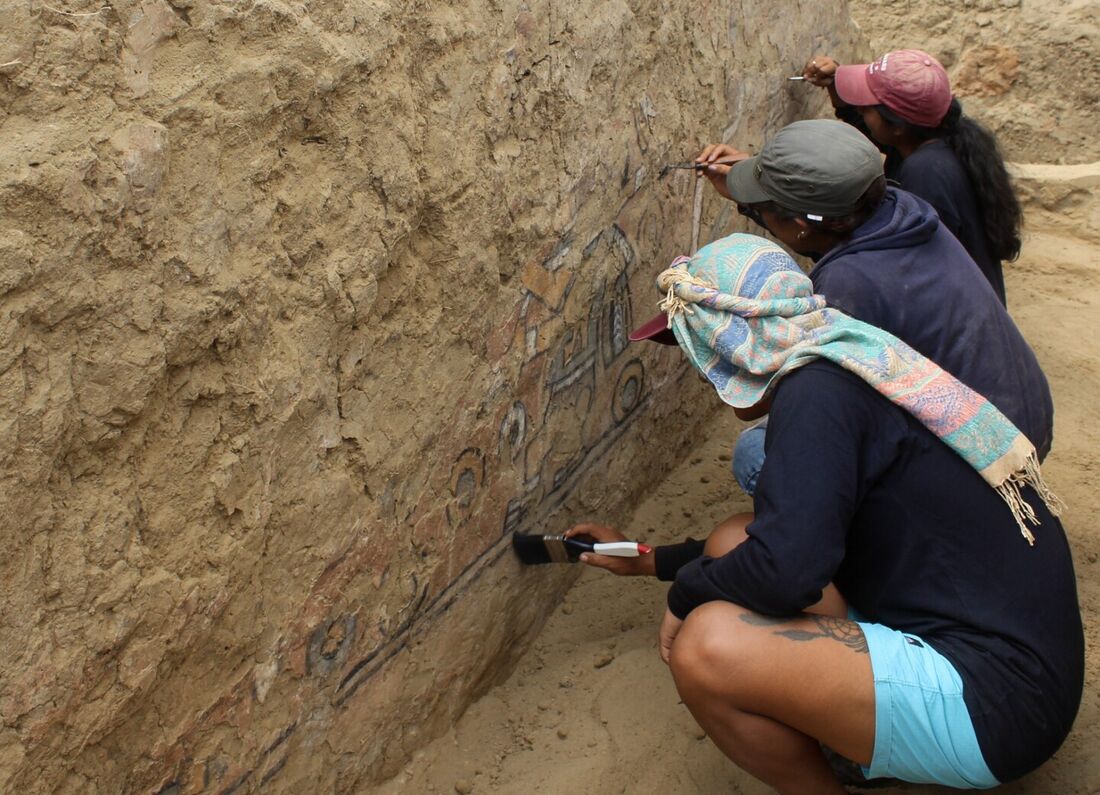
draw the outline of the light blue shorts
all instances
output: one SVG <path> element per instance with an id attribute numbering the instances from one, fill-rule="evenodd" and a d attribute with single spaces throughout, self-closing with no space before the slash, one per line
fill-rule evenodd
<path id="1" fill-rule="evenodd" d="M 874 749 L 870 767 L 862 769 L 867 778 L 891 777 L 914 783 L 935 783 L 958 788 L 986 789 L 999 784 L 984 761 L 963 696 L 962 680 L 954 667 L 945 657 L 919 638 L 878 624 L 858 622 L 867 640 L 875 684 L 876 722 Z"/>

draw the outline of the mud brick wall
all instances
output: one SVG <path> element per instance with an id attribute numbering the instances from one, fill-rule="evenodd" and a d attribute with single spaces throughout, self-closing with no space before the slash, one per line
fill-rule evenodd
<path id="1" fill-rule="evenodd" d="M 381 2 L 377 0 L 14 0 L 0 4 L 0 569 L 0 791 L 27 793 L 350 792 L 385 775 L 503 675 L 572 580 L 567 566 L 522 570 L 506 546 L 509 531 L 559 529 L 584 516 L 615 519 L 684 452 L 715 403 L 683 366 L 677 351 L 627 345 L 626 331 L 655 308 L 654 274 L 691 245 L 693 177 L 662 168 L 716 139 L 752 145 L 788 121 L 820 111 L 821 94 L 784 81 L 810 53 L 850 47 L 846 5 L 830 0 Z M 739 226 L 709 191 L 703 199 L 702 240 Z"/>

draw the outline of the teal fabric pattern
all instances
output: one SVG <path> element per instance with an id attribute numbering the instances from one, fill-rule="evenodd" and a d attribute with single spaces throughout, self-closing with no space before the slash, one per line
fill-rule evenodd
<path id="1" fill-rule="evenodd" d="M 1035 543 L 1029 525 L 1038 525 L 1037 517 L 1019 489 L 1031 484 L 1056 516 L 1063 505 L 1043 482 L 1034 446 L 994 405 L 894 336 L 828 307 L 824 298 L 813 293 L 811 281 L 783 249 L 760 237 L 736 233 L 703 247 L 692 258 L 680 257 L 658 276 L 658 288 L 667 294 L 660 304 L 682 350 L 727 404 L 744 409 L 764 401 L 784 374 L 822 357 L 854 373 L 894 403 L 910 413 L 982 475 L 1004 497 L 1025 539 Z"/>

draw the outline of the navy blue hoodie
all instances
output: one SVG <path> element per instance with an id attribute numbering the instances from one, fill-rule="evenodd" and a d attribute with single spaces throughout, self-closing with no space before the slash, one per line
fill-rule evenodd
<path id="1" fill-rule="evenodd" d="M 1053 436 L 1053 405 L 1049 386 L 1034 354 L 977 265 L 954 236 L 941 223 L 934 209 L 925 201 L 900 189 L 889 188 L 885 199 L 870 219 L 855 231 L 851 239 L 823 255 L 810 274 L 816 292 L 825 296 L 830 306 L 895 335 L 992 402 L 1033 442 L 1042 460 L 1050 450 Z"/>

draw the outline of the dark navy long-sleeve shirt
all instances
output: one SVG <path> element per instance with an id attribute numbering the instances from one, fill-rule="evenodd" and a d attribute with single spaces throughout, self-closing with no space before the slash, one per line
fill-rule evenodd
<path id="1" fill-rule="evenodd" d="M 831 581 L 866 620 L 919 636 L 952 661 L 964 682 L 964 695 L 986 763 L 1002 783 L 1036 768 L 1058 748 L 1069 731 L 1080 701 L 1083 681 L 1083 636 L 1071 557 L 1062 526 L 1030 489 L 1023 491 L 1040 519 L 1034 546 L 1028 545 L 1003 499 L 966 462 L 909 415 L 852 374 L 822 359 L 786 375 L 776 389 L 766 437 L 767 454 L 754 497 L 755 518 L 748 528 L 748 539 L 722 558 L 700 557 L 680 568 L 667 597 L 670 610 L 682 619 L 704 601 L 731 601 L 762 614 L 792 616 L 818 601 Z"/>
<path id="2" fill-rule="evenodd" d="M 935 139 L 926 143 L 901 162 L 895 173 L 886 175 L 896 179 L 902 188 L 928 202 L 936 211 L 942 223 L 956 238 L 971 257 L 990 284 L 1002 305 L 1006 305 L 1006 292 L 1002 264 L 991 252 L 991 246 L 973 187 L 956 155 L 944 141 Z"/>

